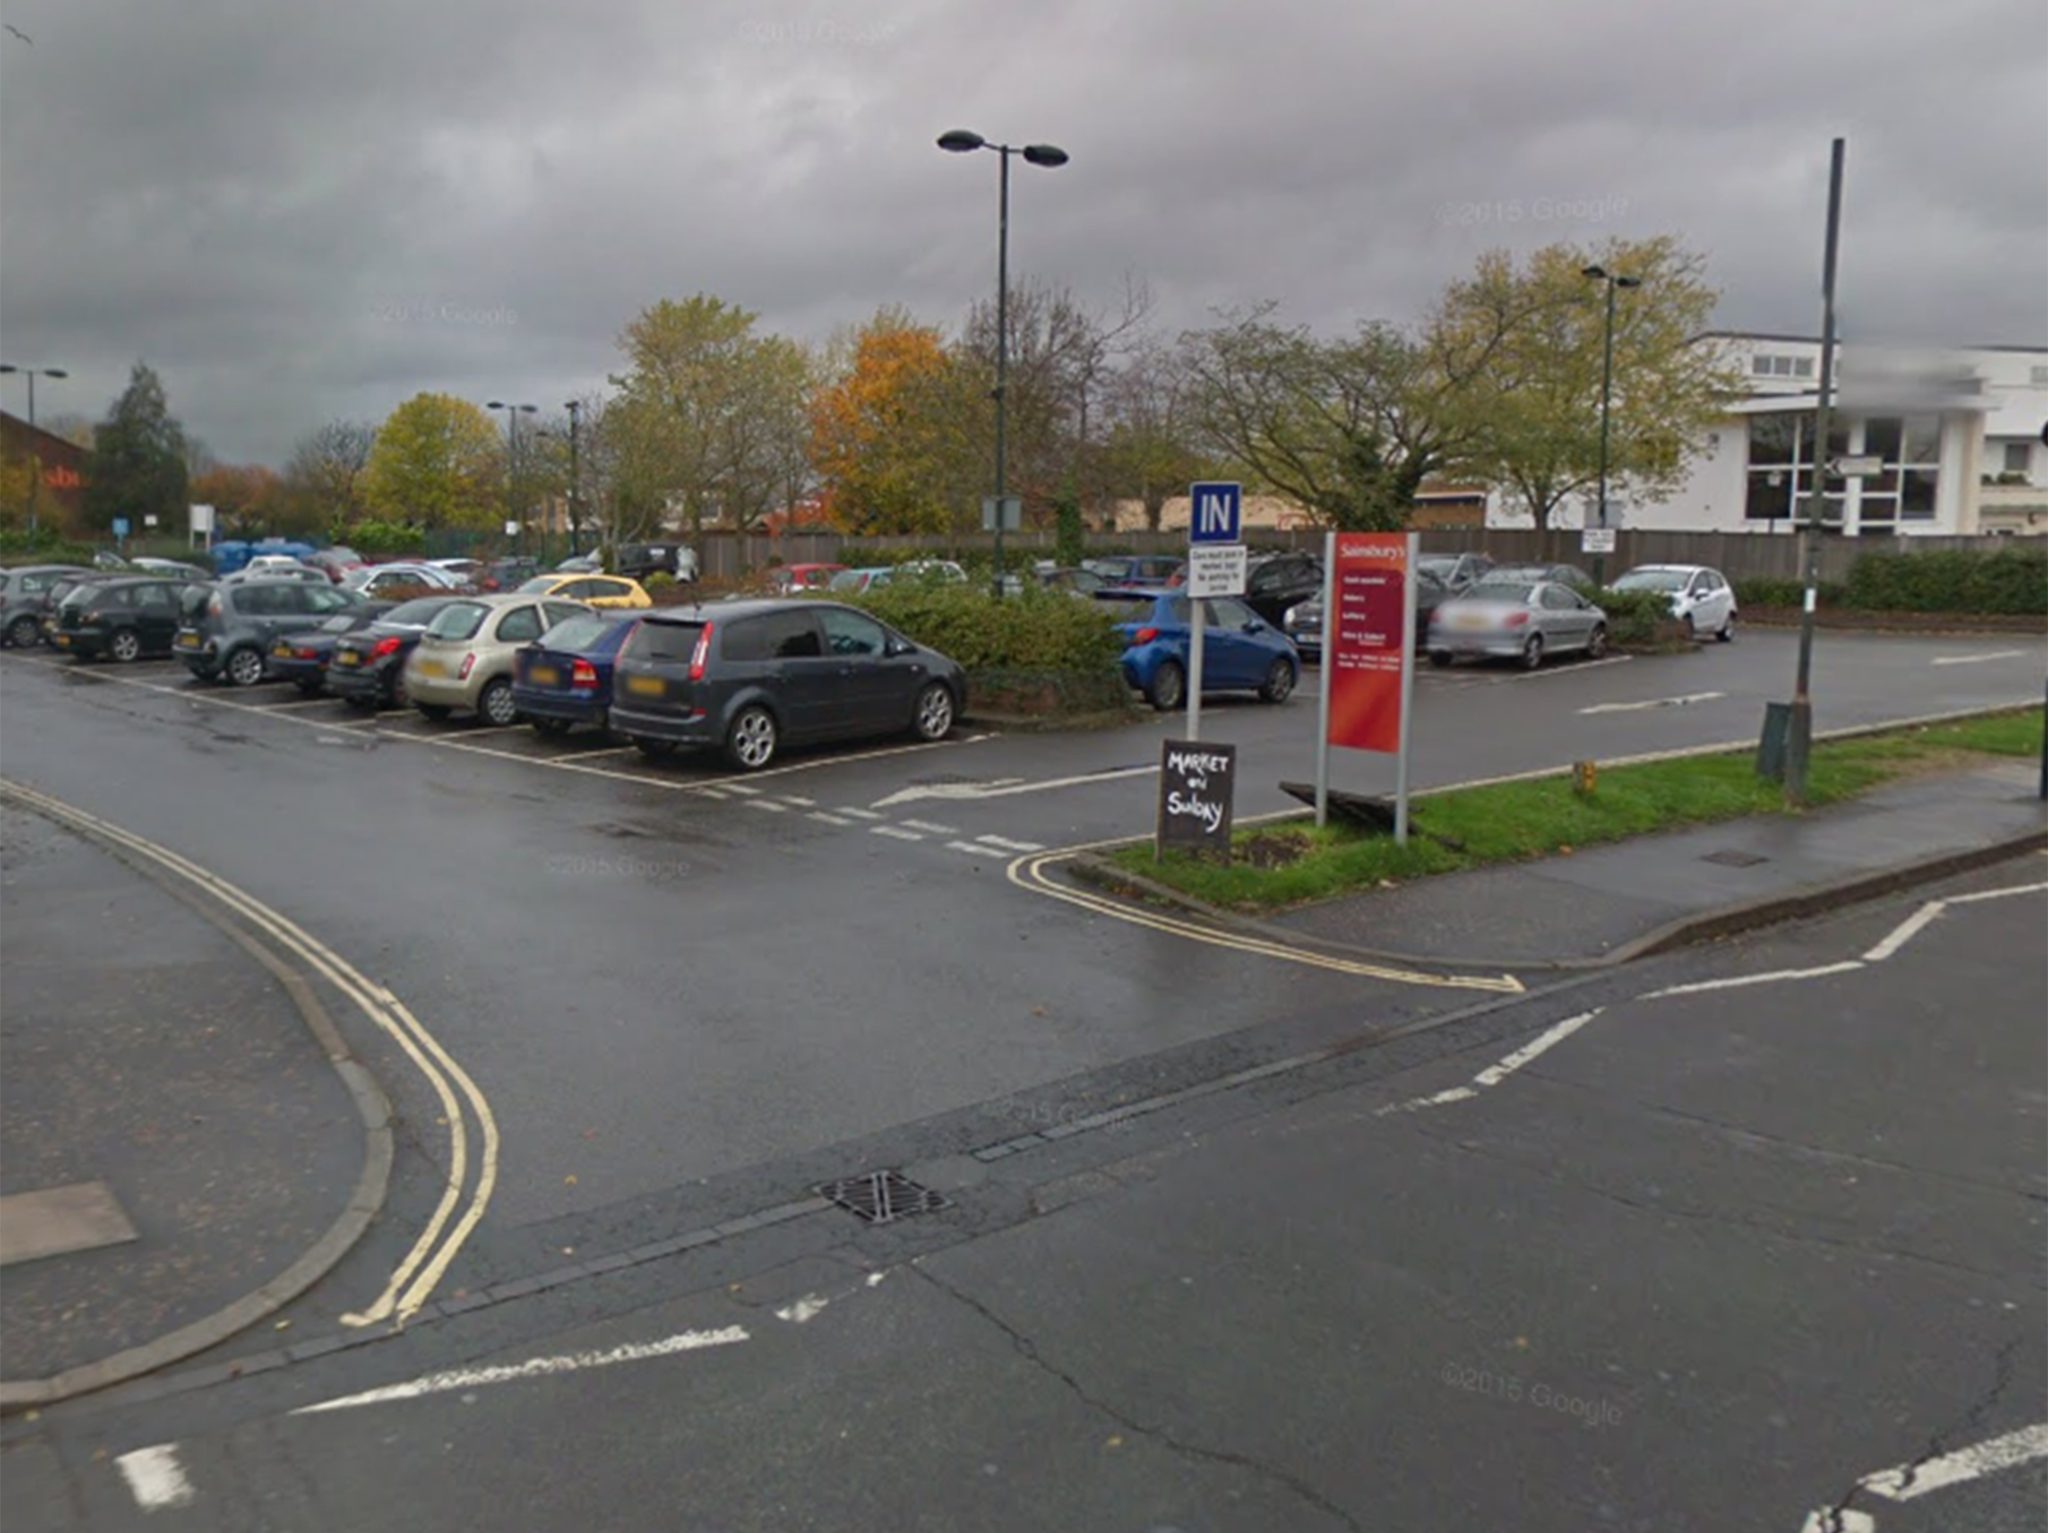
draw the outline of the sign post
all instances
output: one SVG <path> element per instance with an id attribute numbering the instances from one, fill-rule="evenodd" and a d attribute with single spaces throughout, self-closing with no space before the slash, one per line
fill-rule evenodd
<path id="1" fill-rule="evenodd" d="M 1395 838 L 1399 846 L 1407 843 L 1410 739 L 1416 594 L 1413 576 L 1419 544 L 1414 533 L 1332 533 L 1327 543 L 1321 722 L 1317 767 L 1316 806 L 1318 825 L 1327 822 L 1330 745 L 1396 755 Z"/>
<path id="2" fill-rule="evenodd" d="M 1187 709 L 1188 716 L 1187 737 L 1190 742 L 1199 740 L 1206 620 L 1205 598 L 1241 595 L 1243 588 L 1247 556 L 1241 540 L 1241 485 L 1234 482 L 1195 482 L 1190 487 L 1190 551 L 1188 588 L 1191 627 Z"/>

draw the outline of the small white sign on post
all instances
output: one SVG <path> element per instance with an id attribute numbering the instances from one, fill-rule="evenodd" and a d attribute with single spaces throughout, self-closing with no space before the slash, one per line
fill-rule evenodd
<path id="1" fill-rule="evenodd" d="M 1589 527 L 1582 530 L 1581 552 L 1587 554 L 1605 554 L 1614 553 L 1616 546 L 1616 531 L 1610 527 Z"/>
<path id="2" fill-rule="evenodd" d="M 1190 547 L 1186 587 L 1188 596 L 1197 600 L 1240 596 L 1244 594 L 1248 569 L 1248 550 L 1243 544 L 1197 544 Z"/>
<path id="3" fill-rule="evenodd" d="M 1837 458 L 1830 466 L 1834 474 L 1845 478 L 1875 477 L 1884 471 L 1883 458 L 1877 455 L 1856 455 Z"/>
<path id="4" fill-rule="evenodd" d="M 509 538 L 518 536 L 521 525 L 517 520 L 507 520 L 504 524 L 504 535 Z"/>

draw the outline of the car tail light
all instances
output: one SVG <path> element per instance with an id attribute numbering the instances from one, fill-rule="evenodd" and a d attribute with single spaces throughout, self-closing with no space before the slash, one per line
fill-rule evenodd
<path id="1" fill-rule="evenodd" d="M 295 650 L 295 658 L 303 660 L 313 660 L 317 658 L 316 650 L 306 647 L 300 647 Z"/>
<path id="2" fill-rule="evenodd" d="M 702 679 L 708 659 L 709 647 L 714 625 L 710 622 L 705 622 L 691 657 L 688 675 L 689 679 L 694 682 Z"/>
<path id="3" fill-rule="evenodd" d="M 209 616 L 220 616 L 223 610 L 220 595 L 216 594 L 209 599 L 206 610 Z"/>
<path id="4" fill-rule="evenodd" d="M 572 687 L 596 687 L 600 681 L 594 665 L 587 660 L 577 659 L 572 662 L 571 681 Z"/>
<path id="5" fill-rule="evenodd" d="M 1525 611 L 1514 611 L 1505 618 L 1505 626 L 1512 628 L 1526 625 L 1529 619 L 1529 614 Z"/>
<path id="6" fill-rule="evenodd" d="M 466 681 L 472 672 L 476 659 L 474 652 L 465 653 L 458 675 L 459 680 Z"/>
<path id="7" fill-rule="evenodd" d="M 1147 626 L 1138 629 L 1132 636 L 1132 642 L 1136 644 L 1144 644 L 1152 642 L 1159 637 L 1160 631 L 1157 627 Z"/>
<path id="8" fill-rule="evenodd" d="M 372 649 L 371 654 L 372 658 L 380 658 L 394 654 L 400 648 L 402 641 L 400 636 L 393 635 L 378 639 Z"/>

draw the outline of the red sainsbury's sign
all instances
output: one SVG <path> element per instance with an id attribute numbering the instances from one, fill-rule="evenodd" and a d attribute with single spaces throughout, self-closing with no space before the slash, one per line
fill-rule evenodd
<path id="1" fill-rule="evenodd" d="M 1325 664 L 1330 667 L 1328 743 L 1353 749 L 1397 753 L 1401 744 L 1404 671 L 1412 656 L 1408 630 L 1409 535 L 1402 533 L 1339 533 L 1334 538 L 1334 603 L 1325 620 Z"/>

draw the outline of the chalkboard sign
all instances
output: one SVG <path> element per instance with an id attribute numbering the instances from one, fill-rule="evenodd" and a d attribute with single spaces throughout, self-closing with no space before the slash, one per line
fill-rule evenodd
<path id="1" fill-rule="evenodd" d="M 1235 767 L 1235 745 L 1170 740 L 1164 742 L 1160 777 L 1155 856 L 1169 845 L 1218 851 L 1227 864 L 1230 854 Z"/>

